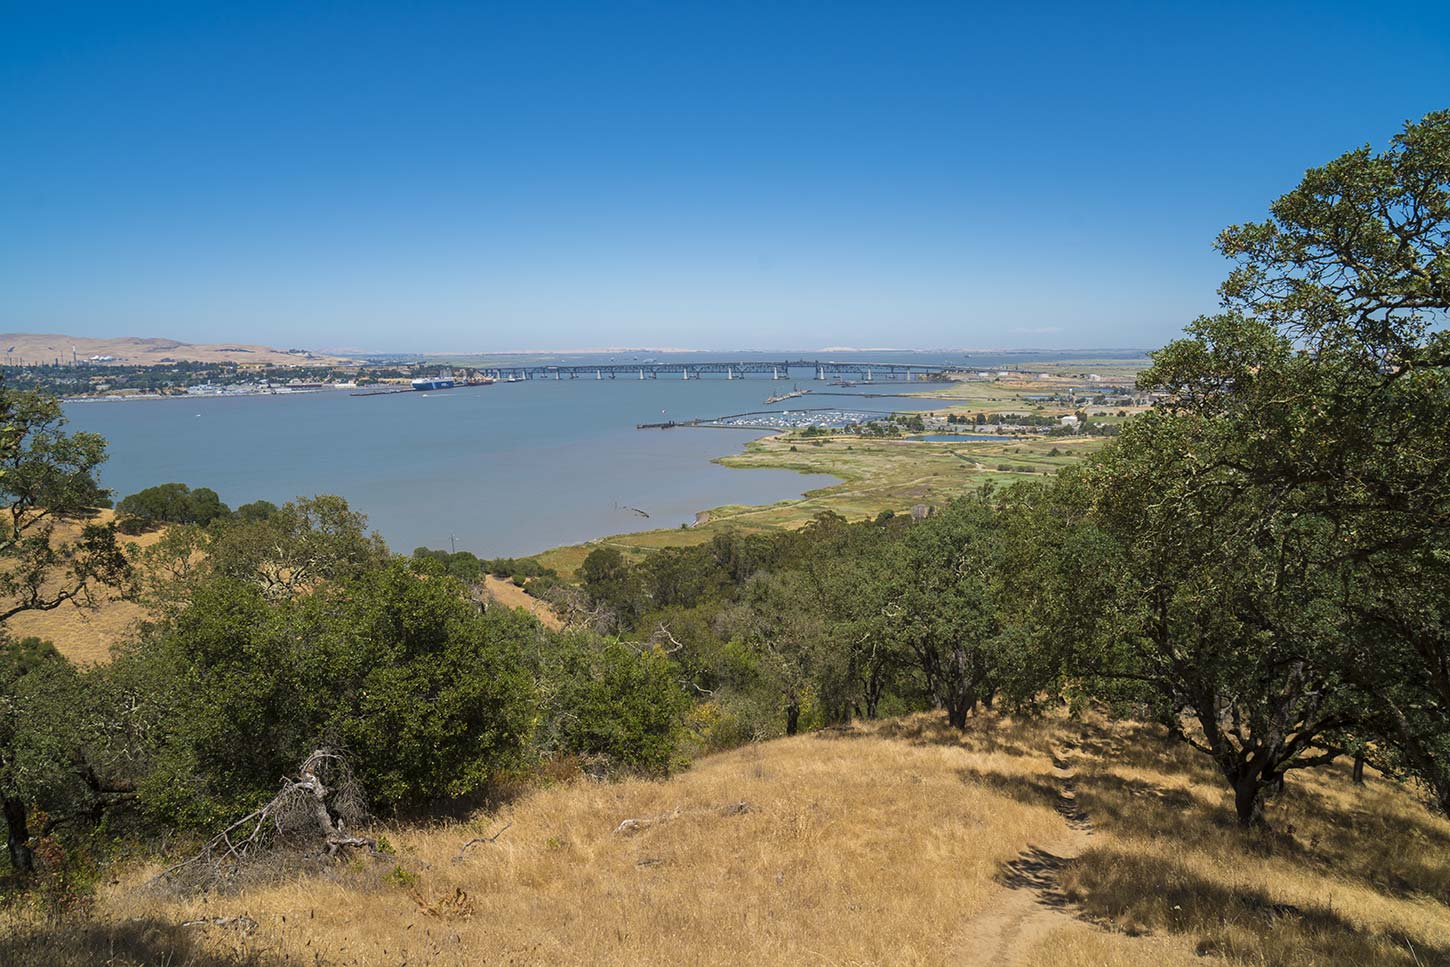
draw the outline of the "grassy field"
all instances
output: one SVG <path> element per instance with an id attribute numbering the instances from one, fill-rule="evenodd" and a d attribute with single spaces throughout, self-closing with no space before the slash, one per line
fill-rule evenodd
<path id="1" fill-rule="evenodd" d="M 1071 364 L 1043 363 L 1029 372 L 1012 371 L 1006 376 L 999 376 L 994 372 L 984 379 L 973 376 L 955 381 L 947 386 L 925 390 L 915 395 L 969 403 L 979 408 L 999 407 L 1020 404 L 1025 396 L 1063 392 L 1070 388 L 1091 389 L 1100 384 L 1132 387 L 1139 372 L 1149 364 L 1147 357 L 1137 360 L 1075 361 Z"/>
<path id="2" fill-rule="evenodd" d="M 0 933 L 0 962 L 28 967 L 105 963 L 376 965 L 568 964 L 803 965 L 1083 964 L 1158 967 L 1208 963 L 1310 965 L 1430 965 L 1450 962 L 1450 822 L 1430 816 L 1408 793 L 1373 776 L 1359 788 L 1339 769 L 1299 778 L 1270 809 L 1277 833 L 1245 835 L 1235 827 L 1228 797 L 1200 760 L 1147 727 L 1088 720 L 979 717 L 960 735 L 926 715 L 764 743 L 709 757 L 668 781 L 601 782 L 564 776 L 455 823 L 381 826 L 396 853 L 280 873 L 232 892 L 180 897 L 145 887 L 154 868 L 135 868 L 104 888 L 90 920 L 58 923 L 12 919 Z M 183 922 L 240 916 L 256 922 L 248 929 Z M 646 820 L 633 832 L 618 830 L 625 819 Z M 497 838 L 463 849 L 475 836 Z"/>
<path id="3" fill-rule="evenodd" d="M 49 640 L 70 660 L 79 664 L 91 664 L 108 660 L 111 646 L 124 638 L 147 614 L 146 609 L 134 601 L 124 599 L 115 591 L 99 587 L 93 594 L 93 606 L 66 603 L 52 610 L 23 612 L 9 619 L 4 627 L 15 638 L 34 636 Z M 161 538 L 163 532 L 158 530 L 135 536 L 121 536 L 121 543 L 132 548 L 149 546 Z M 56 539 L 62 541 L 72 540 L 79 532 L 83 522 L 68 521 L 57 526 Z M 114 519 L 113 510 L 98 511 L 94 523 L 107 523 Z"/>
<path id="4" fill-rule="evenodd" d="M 483 582 L 485 591 L 494 602 L 508 608 L 524 610 L 535 617 L 546 627 L 557 630 L 563 627 L 563 623 L 555 612 L 544 602 L 531 596 L 522 588 L 509 581 L 490 575 L 484 575 Z"/>

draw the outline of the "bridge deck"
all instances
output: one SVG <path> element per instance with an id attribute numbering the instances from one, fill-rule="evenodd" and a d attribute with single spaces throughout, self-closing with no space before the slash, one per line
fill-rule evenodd
<path id="1" fill-rule="evenodd" d="M 801 371 L 807 371 L 813 379 L 822 380 L 832 377 L 850 376 L 864 382 L 922 380 L 956 371 L 952 367 L 893 363 L 782 360 L 778 361 L 737 361 L 523 366 L 503 366 L 485 367 L 480 371 L 500 379 L 657 378 L 665 376 L 693 379 L 713 376 L 736 379 L 754 375 L 780 379 L 798 378 Z"/>

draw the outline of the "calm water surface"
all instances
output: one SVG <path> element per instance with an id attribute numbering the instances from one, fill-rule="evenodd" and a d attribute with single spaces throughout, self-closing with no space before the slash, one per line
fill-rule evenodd
<path id="1" fill-rule="evenodd" d="M 398 551 L 455 544 L 485 556 L 519 555 L 615 533 L 690 522 L 697 511 L 728 503 L 765 504 L 796 497 L 833 479 L 779 470 L 730 470 L 709 461 L 737 450 L 760 432 L 710 429 L 635 430 L 635 424 L 803 405 L 801 399 L 768 407 L 762 401 L 791 384 L 767 379 L 682 381 L 565 379 L 364 398 L 337 392 L 278 396 L 72 403 L 65 407 L 73 428 L 101 433 L 110 441 L 110 457 L 100 476 L 120 496 L 169 480 L 214 488 L 231 506 L 261 498 L 279 503 L 300 495 L 335 493 L 346 497 Z M 808 398 L 806 405 L 891 410 L 930 408 L 931 400 Z M 645 520 L 625 507 L 641 508 L 651 516 Z"/>

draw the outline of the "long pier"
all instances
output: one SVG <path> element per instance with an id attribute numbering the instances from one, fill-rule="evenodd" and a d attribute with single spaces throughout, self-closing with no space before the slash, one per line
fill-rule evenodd
<path id="1" fill-rule="evenodd" d="M 771 429 L 776 428 L 747 423 L 739 424 L 723 422 L 748 417 L 779 417 L 791 414 L 836 413 L 841 412 L 832 407 L 815 407 L 786 411 L 764 410 L 747 411 L 711 417 L 703 417 L 680 421 L 672 420 L 663 422 L 643 423 L 635 425 L 637 429 L 667 429 L 691 427 L 752 430 Z M 855 411 L 888 417 L 893 411 Z"/>
<path id="2" fill-rule="evenodd" d="M 710 377 L 732 380 L 750 377 L 779 380 L 797 378 L 803 370 L 817 380 L 850 375 L 865 383 L 924 381 L 958 371 L 950 367 L 896 363 L 842 362 L 815 360 L 782 360 L 776 361 L 663 362 L 641 363 L 480 367 L 480 372 L 505 382 L 535 379 L 648 379 L 671 378 L 689 380 Z"/>

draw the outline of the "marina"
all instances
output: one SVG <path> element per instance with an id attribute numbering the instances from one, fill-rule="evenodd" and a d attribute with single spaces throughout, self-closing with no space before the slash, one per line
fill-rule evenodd
<path id="1" fill-rule="evenodd" d="M 861 424 L 891 416 L 893 411 L 860 410 L 825 407 L 819 408 L 776 411 L 762 410 L 680 421 L 638 424 L 636 429 L 710 428 L 781 431 L 814 427 L 825 429 L 838 429 L 857 424 Z M 779 402 L 802 394 L 792 394 L 787 396 L 773 399 L 767 402 Z"/>

